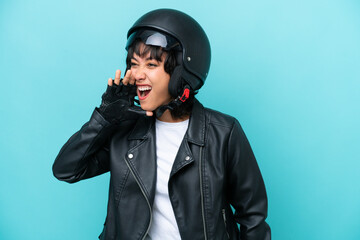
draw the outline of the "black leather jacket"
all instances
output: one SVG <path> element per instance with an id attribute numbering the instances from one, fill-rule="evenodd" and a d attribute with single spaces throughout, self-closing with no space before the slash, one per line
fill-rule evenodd
<path id="1" fill-rule="evenodd" d="M 200 103 L 196 100 L 190 119 L 188 129 L 182 142 L 172 168 L 168 185 L 170 198 L 180 233 L 182 239 L 233 239 L 266 240 L 270 239 L 270 229 L 265 220 L 267 213 L 267 197 L 262 177 L 250 146 L 244 133 L 237 120 L 227 115 L 203 107 Z M 154 200 L 156 181 L 156 154 L 154 118 L 140 117 L 135 121 L 124 121 L 121 125 L 115 126 L 111 125 L 95 110 L 90 120 L 78 132 L 74 134 L 62 148 L 53 165 L 53 174 L 60 180 L 72 183 L 110 171 L 111 175 L 106 223 L 100 238 L 108 240 L 127 239 L 145 239 L 152 221 L 152 207 Z M 240 232 L 237 224 L 240 224 Z M 235 209 L 234 214 L 231 206 Z"/>

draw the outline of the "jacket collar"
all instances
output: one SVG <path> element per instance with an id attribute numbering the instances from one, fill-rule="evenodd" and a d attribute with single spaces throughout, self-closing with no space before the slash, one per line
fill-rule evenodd
<path id="1" fill-rule="evenodd" d="M 205 113 L 203 105 L 196 99 L 195 98 L 192 111 L 189 122 L 189 126 L 187 132 L 185 136 L 189 142 L 191 142 L 198 145 L 203 146 L 205 141 L 205 126 L 206 124 Z"/>
<path id="2" fill-rule="evenodd" d="M 189 122 L 189 126 L 187 131 L 185 137 L 189 142 L 202 146 L 204 145 L 205 139 L 205 113 L 203 105 L 195 98 L 192 111 Z M 128 139 L 131 140 L 142 140 L 147 138 L 148 134 L 152 133 L 151 129 L 154 124 L 154 118 L 148 117 L 140 117 Z"/>

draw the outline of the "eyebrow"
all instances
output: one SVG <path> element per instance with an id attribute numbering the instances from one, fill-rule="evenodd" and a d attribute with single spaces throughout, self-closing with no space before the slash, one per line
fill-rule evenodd
<path id="1" fill-rule="evenodd" d="M 145 59 L 146 61 L 149 60 L 154 60 L 159 61 L 154 58 L 151 57 L 151 56 Z M 136 61 L 138 61 L 138 59 L 137 59 L 133 56 L 130 58 Z"/>

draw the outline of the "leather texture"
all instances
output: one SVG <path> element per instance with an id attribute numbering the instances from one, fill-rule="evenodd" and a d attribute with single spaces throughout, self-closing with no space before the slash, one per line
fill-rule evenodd
<path id="1" fill-rule="evenodd" d="M 265 221 L 267 215 L 267 196 L 262 176 L 249 143 L 238 121 L 232 117 L 210 109 L 204 108 L 196 99 L 187 130 L 178 152 L 172 168 L 168 185 L 169 189 L 169 194 L 182 240 L 215 239 L 271 240 L 270 228 Z M 154 118 L 138 115 L 137 121 L 127 120 L 115 126 L 106 121 L 95 109 L 90 120 L 76 133 L 70 138 L 60 151 L 53 165 L 53 174 L 60 180 L 72 183 L 110 171 L 110 183 L 107 215 L 103 231 L 98 238 L 108 240 L 131 239 L 145 239 L 152 221 L 152 207 L 154 200 L 156 181 L 156 155 Z"/>
<path id="2" fill-rule="evenodd" d="M 129 84 L 128 85 L 124 85 L 121 78 L 120 84 L 116 85 L 113 80 L 112 86 L 108 85 L 106 90 L 102 96 L 102 102 L 100 106 L 97 110 L 106 120 L 113 124 L 116 124 L 123 121 L 128 120 L 134 120 L 137 118 L 136 114 L 141 114 L 145 115 L 146 111 L 142 110 L 139 106 L 134 106 L 137 86 Z"/>

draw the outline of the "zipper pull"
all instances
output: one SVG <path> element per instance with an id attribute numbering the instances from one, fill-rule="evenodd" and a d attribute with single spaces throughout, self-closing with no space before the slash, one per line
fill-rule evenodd
<path id="1" fill-rule="evenodd" d="M 226 223 L 226 214 L 225 209 L 222 209 L 222 212 L 225 223 Z"/>

